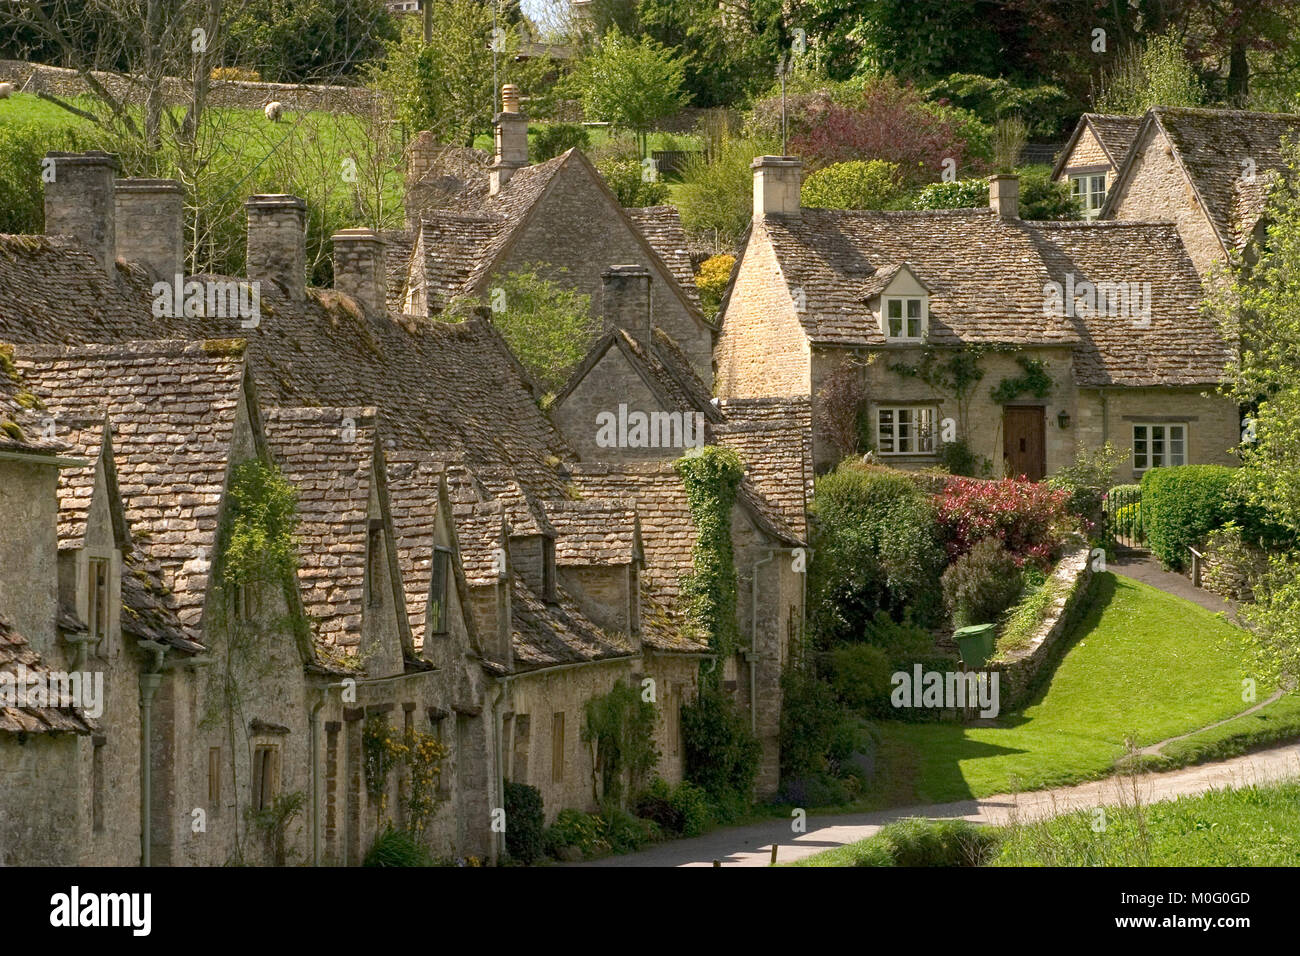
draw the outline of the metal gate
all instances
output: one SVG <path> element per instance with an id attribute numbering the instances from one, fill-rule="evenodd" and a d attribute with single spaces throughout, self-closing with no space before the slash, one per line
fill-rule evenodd
<path id="1" fill-rule="evenodd" d="M 1143 516 L 1141 510 L 1141 492 L 1139 486 L 1120 486 L 1110 489 L 1106 496 L 1104 508 L 1109 529 L 1118 544 L 1135 549 L 1145 549 L 1146 545 Z"/>

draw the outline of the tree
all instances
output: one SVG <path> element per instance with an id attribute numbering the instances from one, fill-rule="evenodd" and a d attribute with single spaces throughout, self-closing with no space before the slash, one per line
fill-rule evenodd
<path id="1" fill-rule="evenodd" d="M 1039 221 L 1058 220 L 1078 220 L 1081 216 L 1078 203 L 1071 194 L 1068 184 L 1051 180 L 1050 167 L 1040 166 L 1028 166 L 1017 169 L 1020 180 L 1020 218 L 1027 220 Z M 934 183 L 923 188 L 913 202 L 913 209 L 977 208 L 987 206 L 989 201 L 988 182 L 982 179 L 965 179 L 952 182 Z"/>
<path id="2" fill-rule="evenodd" d="M 243 0 L 227 24 L 229 38 L 223 63 L 254 67 L 265 81 L 297 83 L 328 82 L 357 74 L 367 63 L 383 55 L 385 44 L 398 38 L 398 29 L 382 0 Z"/>
<path id="3" fill-rule="evenodd" d="M 684 229 L 694 237 L 713 242 L 716 252 L 734 247 L 752 220 L 753 198 L 753 173 L 750 166 L 755 156 L 771 152 L 775 147 L 769 142 L 723 136 L 710 155 L 691 157 L 686 164 L 676 198 Z"/>
<path id="4" fill-rule="evenodd" d="M 648 37 L 635 41 L 616 30 L 610 30 L 594 50 L 579 64 L 575 78 L 587 117 L 592 120 L 603 120 L 635 134 L 641 155 L 646 155 L 648 134 L 660 120 L 677 112 L 689 102 L 691 96 L 682 89 L 685 65 L 665 48 Z"/>
<path id="5" fill-rule="evenodd" d="M 880 160 L 855 161 L 833 164 L 811 174 L 804 181 L 801 192 L 801 205 L 811 208 L 854 209 L 893 209 L 903 193 L 898 165 Z"/>
<path id="6" fill-rule="evenodd" d="M 1204 88 L 1197 79 L 1180 40 L 1171 33 L 1151 38 L 1143 47 L 1131 47 L 1122 52 L 1114 65 L 1103 76 L 1101 93 L 1097 98 L 1097 110 L 1106 113 L 1140 115 L 1153 105 L 1191 107 L 1201 105 L 1205 99 Z"/>
<path id="7" fill-rule="evenodd" d="M 1249 411 L 1239 451 L 1243 465 L 1235 474 L 1234 488 L 1248 504 L 1264 510 L 1268 521 L 1283 532 L 1273 544 L 1269 572 L 1253 585 L 1258 603 L 1243 608 L 1258 637 L 1261 656 L 1271 671 L 1300 674 L 1300 586 L 1296 585 L 1300 562 L 1300 417 L 1300 289 L 1294 280 L 1300 265 L 1300 145 L 1285 144 L 1286 168 L 1272 186 L 1265 216 L 1266 234 L 1254 257 L 1234 262 L 1215 286 L 1205 308 L 1222 322 L 1228 341 L 1238 343 L 1238 357 L 1229 364 L 1225 393 Z"/>
<path id="8" fill-rule="evenodd" d="M 558 280 L 566 270 L 549 268 L 542 264 L 532 264 L 522 270 L 508 273 L 489 290 L 488 299 L 493 311 L 493 321 L 518 359 L 538 381 L 552 391 L 559 389 L 587 352 L 600 330 L 599 320 L 590 314 L 590 297 L 566 287 Z M 557 278 L 547 277 L 546 272 L 553 273 Z"/>
<path id="9" fill-rule="evenodd" d="M 768 85 L 775 66 L 770 44 L 758 35 L 747 7 L 738 3 L 721 4 L 714 0 L 641 0 L 637 8 L 640 32 L 678 53 L 684 63 L 684 84 L 694 105 L 704 107 L 734 105 Z"/>

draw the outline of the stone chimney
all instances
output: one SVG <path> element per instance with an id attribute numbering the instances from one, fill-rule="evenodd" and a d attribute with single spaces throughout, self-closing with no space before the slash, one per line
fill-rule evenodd
<path id="1" fill-rule="evenodd" d="M 753 186 L 754 218 L 759 219 L 771 215 L 799 216 L 800 212 L 800 192 L 802 181 L 802 164 L 800 158 L 793 156 L 759 156 L 750 164 L 754 172 Z"/>
<path id="2" fill-rule="evenodd" d="M 244 204 L 247 212 L 247 240 L 246 273 L 250 280 L 274 281 L 282 286 L 291 300 L 298 301 L 305 299 L 305 227 L 306 205 L 304 200 L 295 196 L 279 194 L 265 194 L 251 196 Z"/>
<path id="3" fill-rule="evenodd" d="M 351 296 L 371 314 L 382 315 L 387 312 L 387 281 L 385 255 L 386 242 L 374 231 L 367 228 L 353 228 L 338 231 L 332 236 L 333 256 L 334 288 Z"/>
<path id="4" fill-rule="evenodd" d="M 627 331 L 645 346 L 649 344 L 651 324 L 650 272 L 639 264 L 612 265 L 602 276 L 602 305 L 605 332 L 620 328 Z"/>
<path id="5" fill-rule="evenodd" d="M 116 253 L 114 183 L 119 164 L 115 155 L 99 151 L 82 153 L 49 152 L 46 156 L 46 167 L 54 175 L 45 183 L 44 206 L 46 235 L 72 235 L 94 256 L 107 274 L 112 275 Z"/>
<path id="6" fill-rule="evenodd" d="M 502 111 L 494 117 L 495 135 L 495 159 L 490 171 L 490 195 L 496 195 L 509 180 L 516 170 L 528 165 L 528 117 L 519 110 L 518 88 L 512 84 L 502 86 Z"/>
<path id="7" fill-rule="evenodd" d="M 142 265 L 156 277 L 172 283 L 176 275 L 184 273 L 184 191 L 180 181 L 163 179 L 126 178 L 117 180 L 115 188 L 116 254 L 121 259 Z"/>
<path id="8" fill-rule="evenodd" d="M 1018 199 L 1019 195 L 1019 180 L 1017 174 L 996 174 L 990 177 L 989 200 L 990 208 L 1002 218 L 1007 219 L 1019 219 Z"/>

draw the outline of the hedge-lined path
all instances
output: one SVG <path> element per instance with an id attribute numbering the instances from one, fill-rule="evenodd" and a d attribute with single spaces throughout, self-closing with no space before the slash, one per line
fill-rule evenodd
<path id="1" fill-rule="evenodd" d="M 861 814 L 808 817 L 808 833 L 793 834 L 789 822 L 779 820 L 715 831 L 700 837 L 673 841 L 643 851 L 571 865 L 649 867 L 712 866 L 715 859 L 725 866 L 766 866 L 770 861 L 772 843 L 778 843 L 778 861 L 787 862 L 868 838 L 886 824 L 905 817 L 940 819 L 962 818 L 976 823 L 997 825 L 1052 816 L 1071 811 L 1132 802 L 1133 789 L 1144 804 L 1217 789 L 1267 783 L 1300 777 L 1300 743 L 1292 743 L 1234 758 L 1157 774 L 1110 778 L 1084 784 L 1019 794 L 1002 794 L 976 800 L 898 808 Z"/>
<path id="2" fill-rule="evenodd" d="M 1235 622 L 1236 603 L 1228 600 L 1215 593 L 1194 586 L 1189 578 L 1181 574 L 1165 570 L 1160 563 L 1150 552 L 1127 549 L 1119 549 L 1114 560 L 1108 562 L 1108 570 L 1141 582 L 1170 594 L 1187 600 L 1215 613 L 1222 612 Z"/>

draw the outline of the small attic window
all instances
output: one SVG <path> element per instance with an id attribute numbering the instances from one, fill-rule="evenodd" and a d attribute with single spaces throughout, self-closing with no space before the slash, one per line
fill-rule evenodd
<path id="1" fill-rule="evenodd" d="M 923 338 L 927 328 L 928 316 L 927 299 L 923 296 L 887 296 L 882 299 L 883 323 L 883 331 L 887 339 L 893 341 L 919 341 Z"/>
<path id="2" fill-rule="evenodd" d="M 448 605 L 450 570 L 450 550 L 438 546 L 433 553 L 431 590 L 428 614 L 427 629 L 430 634 L 446 634 L 448 627 Z"/>

